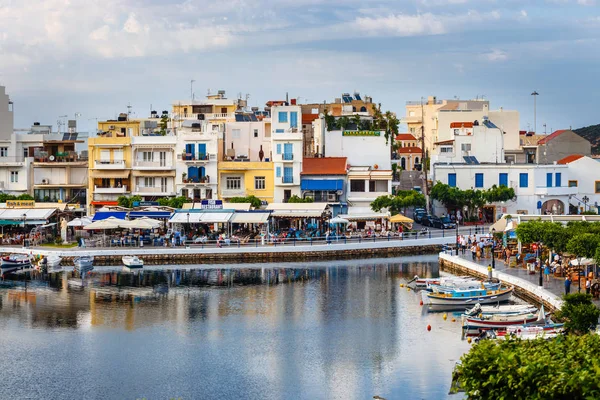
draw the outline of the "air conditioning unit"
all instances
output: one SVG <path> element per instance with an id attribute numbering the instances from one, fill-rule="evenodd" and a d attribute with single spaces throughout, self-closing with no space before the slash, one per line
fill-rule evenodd
<path id="1" fill-rule="evenodd" d="M 41 184 L 44 185 L 48 185 L 49 183 L 49 179 L 42 179 Z"/>
<path id="2" fill-rule="evenodd" d="M 331 193 L 330 192 L 327 196 L 328 201 L 333 202 L 337 201 L 336 200 L 336 194 Z"/>

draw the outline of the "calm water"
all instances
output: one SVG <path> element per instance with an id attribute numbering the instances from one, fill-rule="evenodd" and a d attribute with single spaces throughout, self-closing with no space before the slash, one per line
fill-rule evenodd
<path id="1" fill-rule="evenodd" d="M 105 273 L 97 272 L 83 285 L 69 273 L 53 274 L 49 281 L 34 276 L 26 285 L 0 289 L 0 335 L 1 373 L 0 398 L 103 399 L 369 399 L 376 395 L 391 399 L 446 399 L 453 365 L 468 348 L 468 344 L 460 340 L 459 322 L 444 321 L 441 314 L 422 314 L 418 295 L 398 285 L 416 274 L 438 276 L 437 257 L 421 256 L 417 258 L 407 258 L 292 264 L 246 264 L 239 266 L 207 266 L 163 271 L 156 269 L 130 274 L 115 269 Z M 429 323 L 433 328 L 430 333 L 425 330 Z"/>

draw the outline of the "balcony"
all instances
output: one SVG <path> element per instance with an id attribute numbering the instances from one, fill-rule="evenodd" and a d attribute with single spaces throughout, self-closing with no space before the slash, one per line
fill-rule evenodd
<path id="1" fill-rule="evenodd" d="M 293 161 L 293 153 L 283 153 L 282 156 L 282 160 L 285 161 Z"/>
<path id="2" fill-rule="evenodd" d="M 95 160 L 94 167 L 96 169 L 118 170 L 124 169 L 125 167 L 125 161 L 123 160 Z"/>
<path id="3" fill-rule="evenodd" d="M 165 186 L 161 186 L 149 187 L 136 185 L 135 189 L 134 194 L 140 195 L 153 196 L 161 196 L 174 195 L 175 193 L 174 189 L 170 187 Z"/>
<path id="4" fill-rule="evenodd" d="M 123 194 L 128 193 L 127 186 L 128 185 L 123 185 L 120 187 L 110 187 L 96 186 L 95 184 L 94 188 L 94 192 L 98 194 Z"/>
<path id="5" fill-rule="evenodd" d="M 535 195 L 554 196 L 562 196 L 575 195 L 579 192 L 577 187 L 569 187 L 565 186 L 555 187 L 540 186 L 536 186 L 535 191 Z"/>
<path id="6" fill-rule="evenodd" d="M 214 154 L 202 153 L 182 153 L 181 156 L 182 161 L 183 161 L 187 163 L 206 163 L 210 161 L 212 158 L 212 160 L 216 160 L 216 155 Z"/>
<path id="7" fill-rule="evenodd" d="M 5 166 L 21 166 L 23 165 L 25 160 L 23 156 L 4 156 L 0 157 L 0 165 Z"/>
<path id="8" fill-rule="evenodd" d="M 140 170 L 170 170 L 175 169 L 175 166 L 170 164 L 166 160 L 158 161 L 152 161 L 134 160 L 133 167 Z"/>
<path id="9" fill-rule="evenodd" d="M 75 164 L 84 165 L 88 163 L 87 152 L 85 156 L 74 151 L 67 151 L 65 152 L 58 152 L 54 154 L 50 154 L 46 152 L 41 152 L 37 153 L 34 157 L 34 166 L 57 166 L 57 164 Z"/>
<path id="10" fill-rule="evenodd" d="M 244 189 L 221 189 L 221 197 L 231 198 L 232 197 L 241 197 L 246 196 L 246 193 Z"/>
<path id="11" fill-rule="evenodd" d="M 206 176 L 202 177 L 194 177 L 192 178 L 182 177 L 182 183 L 188 185 L 205 185 L 210 183 L 210 178 L 209 176 Z"/>
<path id="12" fill-rule="evenodd" d="M 293 184 L 294 182 L 293 177 L 285 176 L 282 179 L 282 184 Z"/>
<path id="13" fill-rule="evenodd" d="M 406 124 L 421 123 L 422 121 L 422 120 L 421 116 L 409 116 L 401 118 L 401 122 Z"/>

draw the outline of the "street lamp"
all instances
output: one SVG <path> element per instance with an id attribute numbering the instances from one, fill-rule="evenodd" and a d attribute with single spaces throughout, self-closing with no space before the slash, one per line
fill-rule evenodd
<path id="1" fill-rule="evenodd" d="M 457 217 L 455 221 L 456 233 L 456 254 L 458 257 L 459 253 L 459 234 L 458 223 L 458 219 Z"/>
<path id="2" fill-rule="evenodd" d="M 492 228 L 492 246 L 491 250 L 492 264 L 492 269 L 495 269 L 495 257 L 494 253 L 495 245 L 495 232 L 496 232 L 495 228 Z"/>
<path id="3" fill-rule="evenodd" d="M 582 199 L 582 200 L 584 204 L 584 211 L 587 211 L 587 203 L 588 203 L 590 199 L 586 196 L 585 195 Z"/>
<path id="4" fill-rule="evenodd" d="M 22 215 L 23 223 L 23 228 L 25 232 L 26 213 L 23 213 Z"/>
<path id="5" fill-rule="evenodd" d="M 541 242 L 538 242 L 537 249 L 537 257 L 539 260 L 539 286 L 542 287 L 543 287 L 543 273 L 542 269 L 541 250 Z"/>

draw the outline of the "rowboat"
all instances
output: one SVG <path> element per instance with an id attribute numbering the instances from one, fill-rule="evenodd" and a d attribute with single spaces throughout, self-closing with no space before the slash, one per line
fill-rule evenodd
<path id="1" fill-rule="evenodd" d="M 22 254 L 13 254 L 1 258 L 0 269 L 2 274 L 9 273 L 14 271 L 32 267 L 31 266 L 31 260 L 29 256 Z"/>
<path id="2" fill-rule="evenodd" d="M 41 270 L 46 271 L 58 268 L 59 267 L 62 260 L 61 256 L 55 255 L 50 255 L 42 257 L 38 263 L 38 268 Z"/>
<path id="3" fill-rule="evenodd" d="M 75 258 L 73 262 L 74 262 L 75 270 L 79 272 L 82 277 L 89 272 L 93 270 L 93 262 L 94 258 L 90 256 L 80 256 L 82 257 Z"/>
<path id="4" fill-rule="evenodd" d="M 454 291 L 458 289 L 477 289 L 484 288 L 490 290 L 497 290 L 501 287 L 501 283 L 490 282 L 472 281 L 466 281 L 464 282 L 458 282 L 445 285 L 439 284 L 441 285 L 432 284 L 428 285 L 427 289 L 432 292 L 439 293 L 446 293 Z"/>
<path id="5" fill-rule="evenodd" d="M 130 269 L 139 269 L 143 268 L 144 262 L 143 264 L 143 260 L 142 260 L 136 256 L 123 256 L 122 259 L 123 264 Z"/>
<path id="6" fill-rule="evenodd" d="M 509 326 L 536 324 L 546 324 L 546 315 L 542 306 L 538 313 L 514 314 L 493 314 L 481 315 L 476 317 L 472 316 L 463 316 L 462 318 L 464 330 L 472 330 L 482 328 L 505 328 Z"/>
<path id="7" fill-rule="evenodd" d="M 510 300 L 514 287 L 502 287 L 497 290 L 483 289 L 476 289 L 456 290 L 446 293 L 442 293 L 422 292 L 423 304 L 428 306 L 431 309 L 439 308 L 449 310 L 455 309 L 458 310 L 463 309 L 465 306 L 478 303 L 483 304 L 493 304 Z"/>
<path id="8" fill-rule="evenodd" d="M 452 286 L 456 286 L 458 287 L 463 284 L 474 285 L 478 283 L 480 287 L 480 281 L 475 278 L 466 276 L 462 277 L 457 277 L 453 276 L 449 277 L 429 278 L 420 278 L 419 276 L 415 276 L 413 279 L 407 282 L 407 286 L 415 290 L 419 290 L 428 289 L 429 286 L 433 285 Z"/>
<path id="9" fill-rule="evenodd" d="M 407 282 L 407 286 L 415 290 L 419 290 L 426 289 L 429 284 L 440 284 L 440 278 L 421 278 L 417 276 L 415 276 L 411 281 Z"/>
<path id="10" fill-rule="evenodd" d="M 476 341 L 487 339 L 503 339 L 507 340 L 513 338 L 517 338 L 525 340 L 529 340 L 541 338 L 549 339 L 557 336 L 563 333 L 563 328 L 564 324 L 548 323 L 546 325 L 532 326 L 512 326 L 500 329 L 482 329 L 476 334 L 467 335 L 467 337 L 477 337 Z"/>
<path id="11" fill-rule="evenodd" d="M 485 315 L 500 314 L 518 314 L 535 313 L 537 310 L 537 308 L 533 306 L 528 304 L 524 305 L 513 304 L 509 305 L 502 305 L 498 304 L 493 306 L 483 306 L 479 303 L 470 309 L 466 310 L 464 315 L 469 316 L 473 316 L 481 314 Z"/>

